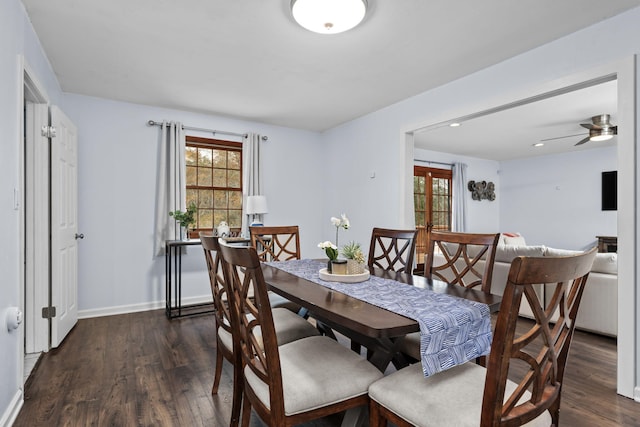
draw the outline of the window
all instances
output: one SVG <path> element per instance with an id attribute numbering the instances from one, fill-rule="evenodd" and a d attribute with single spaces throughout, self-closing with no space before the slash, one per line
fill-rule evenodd
<path id="1" fill-rule="evenodd" d="M 416 227 L 418 231 L 416 247 L 417 261 L 418 267 L 424 264 L 424 256 L 426 253 L 426 241 L 427 233 L 430 228 L 437 230 L 451 230 L 451 205 L 452 171 L 448 170 L 414 166 L 414 199 L 415 219 Z"/>
<path id="2" fill-rule="evenodd" d="M 242 211 L 242 143 L 197 137 L 186 136 L 186 200 L 187 206 L 194 202 L 197 207 L 196 223 L 194 232 L 212 229 L 222 221 L 226 221 L 231 229 L 235 231 L 241 229 Z"/>

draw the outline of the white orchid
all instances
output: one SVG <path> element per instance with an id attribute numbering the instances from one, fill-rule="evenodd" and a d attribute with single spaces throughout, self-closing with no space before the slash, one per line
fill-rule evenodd
<path id="1" fill-rule="evenodd" d="M 337 259 L 338 255 L 338 248 L 336 245 L 329 241 L 324 241 L 326 242 L 319 242 L 318 247 L 324 250 L 328 258 L 333 261 L 333 260 Z"/>
<path id="2" fill-rule="evenodd" d="M 344 229 L 348 229 L 350 226 L 350 222 L 348 218 L 347 219 L 346 214 L 342 213 L 341 216 L 341 222 L 340 227 L 341 225 Z"/>
<path id="3" fill-rule="evenodd" d="M 336 228 L 336 246 L 338 243 L 338 232 L 340 228 L 348 229 L 350 226 L 350 222 L 345 213 L 342 213 L 340 218 L 335 217 L 331 217 L 331 222 Z"/>
<path id="4" fill-rule="evenodd" d="M 318 245 L 319 248 L 324 249 L 330 248 L 333 249 L 337 249 L 337 246 L 333 244 L 333 243 L 329 241 L 324 241 L 326 242 L 320 242 Z"/>

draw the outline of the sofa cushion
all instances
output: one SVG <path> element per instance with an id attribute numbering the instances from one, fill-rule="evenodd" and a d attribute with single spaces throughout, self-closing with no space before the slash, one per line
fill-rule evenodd
<path id="1" fill-rule="evenodd" d="M 524 237 L 518 233 L 501 233 L 499 240 L 499 245 L 516 246 L 526 246 L 526 243 Z"/>
<path id="2" fill-rule="evenodd" d="M 496 250 L 496 254 L 495 261 L 502 262 L 511 263 L 513 259 L 519 256 L 537 257 L 541 257 L 545 256 L 545 252 L 546 248 L 544 245 L 534 246 L 523 246 L 503 245 L 499 245 Z"/>
<path id="3" fill-rule="evenodd" d="M 597 253 L 593 263 L 592 269 L 591 271 L 593 272 L 617 275 L 618 270 L 617 267 L 617 253 Z"/>
<path id="4" fill-rule="evenodd" d="M 548 247 L 546 249 L 545 256 L 550 257 L 555 257 L 572 256 L 578 254 L 583 253 L 583 251 L 560 249 L 559 249 Z"/>

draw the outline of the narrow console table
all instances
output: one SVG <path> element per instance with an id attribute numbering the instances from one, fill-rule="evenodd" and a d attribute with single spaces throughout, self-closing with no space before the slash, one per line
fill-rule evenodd
<path id="1" fill-rule="evenodd" d="M 187 316 L 214 312 L 214 308 L 213 301 L 204 303 L 184 305 L 182 303 L 182 279 L 181 275 L 182 271 L 182 249 L 188 246 L 200 246 L 202 242 L 198 239 L 190 239 L 188 240 L 169 240 L 165 241 L 165 275 L 166 281 L 165 285 L 166 297 L 165 313 L 169 319 Z"/>
<path id="2" fill-rule="evenodd" d="M 182 302 L 182 249 L 188 246 L 201 246 L 201 239 L 190 239 L 188 240 L 169 240 L 165 241 L 165 286 L 166 298 L 165 311 L 166 315 L 169 319 L 201 314 L 212 313 L 215 311 L 213 301 L 202 303 L 183 305 Z M 246 245 L 251 242 L 248 238 L 231 237 L 224 240 L 229 244 L 235 244 Z M 204 256 L 202 256 L 203 263 L 204 265 Z"/>

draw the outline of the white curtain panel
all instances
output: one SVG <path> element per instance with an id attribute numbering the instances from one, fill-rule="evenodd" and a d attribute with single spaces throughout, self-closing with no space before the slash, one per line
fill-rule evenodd
<path id="1" fill-rule="evenodd" d="M 466 232 L 466 197 L 467 165 L 463 163 L 455 162 L 452 167 L 453 192 L 452 213 L 453 218 L 452 231 L 461 232 Z"/>
<path id="2" fill-rule="evenodd" d="M 252 133 L 248 133 L 245 141 L 243 145 L 243 202 L 242 223 L 241 232 L 243 236 L 248 236 L 248 216 L 246 212 L 246 202 L 248 196 L 260 195 L 264 195 L 262 185 L 261 148 L 260 149 L 262 137 L 260 134 Z"/>
<path id="3" fill-rule="evenodd" d="M 169 216 L 169 212 L 177 210 L 186 211 L 186 190 L 185 135 L 181 122 L 163 122 L 161 129 L 160 147 L 158 158 L 158 178 L 155 217 L 155 234 L 154 251 L 157 256 L 164 254 L 165 240 L 178 240 L 180 231 L 175 220 Z"/>

